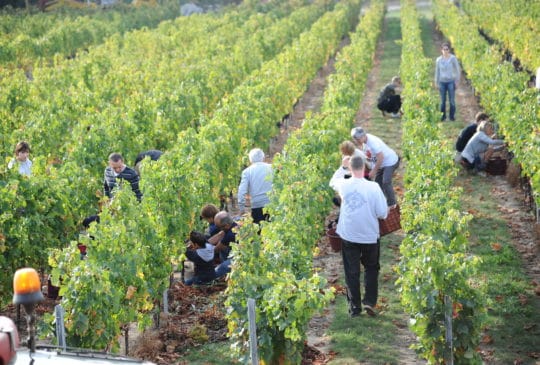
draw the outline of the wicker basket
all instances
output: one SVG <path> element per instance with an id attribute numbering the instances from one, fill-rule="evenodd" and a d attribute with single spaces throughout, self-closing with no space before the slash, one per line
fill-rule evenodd
<path id="1" fill-rule="evenodd" d="M 505 175 L 507 167 L 507 160 L 500 157 L 496 157 L 489 159 L 486 164 L 485 170 L 488 174 L 493 175 Z"/>
<path id="2" fill-rule="evenodd" d="M 326 231 L 326 235 L 328 239 L 328 241 L 331 247 L 334 252 L 338 252 L 341 251 L 341 245 L 342 243 L 341 238 L 337 233 L 335 228 L 331 228 Z"/>
<path id="3" fill-rule="evenodd" d="M 400 219 L 400 210 L 399 206 L 395 206 L 397 207 L 389 210 L 387 218 L 383 220 L 379 219 L 380 236 L 383 236 L 400 229 L 401 228 Z"/>

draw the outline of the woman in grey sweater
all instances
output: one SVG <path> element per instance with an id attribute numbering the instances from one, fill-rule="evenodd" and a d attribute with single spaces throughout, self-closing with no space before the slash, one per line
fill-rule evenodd
<path id="1" fill-rule="evenodd" d="M 439 89 L 441 101 L 440 108 L 442 115 L 441 119 L 442 121 L 446 120 L 446 95 L 447 93 L 450 106 L 449 115 L 451 121 L 455 121 L 455 113 L 456 109 L 455 100 L 455 91 L 460 78 L 461 70 L 457 59 L 454 55 L 450 53 L 450 47 L 448 43 L 442 43 L 442 55 L 437 58 L 435 72 L 435 83 Z"/>
<path id="2" fill-rule="evenodd" d="M 477 131 L 469 141 L 465 147 L 461 154 L 462 158 L 462 164 L 469 170 L 475 169 L 477 171 L 484 170 L 486 161 L 488 161 L 494 150 L 489 146 L 499 146 L 504 144 L 504 141 L 500 139 L 495 139 L 491 138 L 494 132 L 494 128 L 492 123 L 488 121 L 484 121 L 479 124 Z"/>

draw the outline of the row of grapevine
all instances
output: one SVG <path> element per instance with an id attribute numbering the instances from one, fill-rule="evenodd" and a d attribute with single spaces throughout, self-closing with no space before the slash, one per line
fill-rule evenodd
<path id="1" fill-rule="evenodd" d="M 540 65 L 540 48 L 538 45 L 538 35 L 540 32 L 540 27 L 538 23 L 540 16 L 540 6 L 538 2 L 522 1 L 513 1 L 511 5 L 504 2 L 485 0 L 464 0 L 461 4 L 466 13 L 473 19 L 476 24 L 491 37 L 499 41 L 519 59 L 522 65 L 530 71 L 535 71 Z M 519 13 L 517 14 L 511 11 L 517 7 L 528 10 L 526 14 Z M 532 16 L 530 12 L 535 5 L 537 9 L 537 17 Z"/>
<path id="2" fill-rule="evenodd" d="M 403 150 L 407 165 L 406 173 L 404 177 L 405 193 L 402 205 L 402 227 L 407 234 L 400 246 L 401 258 L 398 268 L 399 278 L 397 282 L 401 291 L 401 301 L 411 318 L 411 327 L 419 341 L 415 346 L 419 354 L 431 363 L 443 363 L 468 364 L 482 362 L 476 350 L 480 340 L 481 322 L 484 305 L 479 294 L 471 282 L 479 260 L 468 253 L 467 224 L 471 217 L 461 212 L 459 202 L 461 190 L 453 186 L 457 171 L 452 158 L 452 149 L 443 136 L 436 122 L 440 117 L 432 87 L 433 62 L 423 56 L 423 49 L 416 6 L 413 0 L 401 0 L 401 17 L 403 44 L 400 72 L 404 87 Z M 445 337 L 445 322 L 449 316 L 452 322 L 453 361 Z"/>
<path id="3" fill-rule="evenodd" d="M 476 27 L 469 17 L 459 12 L 457 8 L 442 0 L 434 1 L 434 11 L 439 26 L 443 32 L 450 40 L 464 68 L 476 91 L 480 95 L 482 104 L 485 109 L 497 122 L 510 150 L 514 153 L 516 159 L 522 166 L 524 174 L 530 177 L 531 184 L 534 191 L 537 206 L 540 202 L 540 143 L 539 132 L 540 106 L 538 102 L 538 90 L 528 88 L 529 75 L 523 72 L 516 72 L 512 64 L 508 62 L 501 62 L 501 54 L 496 48 L 491 46 L 479 35 Z"/>
<path id="4" fill-rule="evenodd" d="M 35 119 L 34 123 L 27 123 L 17 132 L 11 134 L 29 139 L 35 150 L 52 160 L 58 159 L 62 164 L 56 168 L 58 176 L 71 179 L 67 186 L 75 189 L 66 191 L 66 195 L 71 195 L 72 207 L 79 216 L 89 215 L 88 210 L 95 206 L 98 199 L 95 192 L 100 189 L 104 161 L 107 155 L 114 150 L 122 151 L 129 162 L 140 151 L 154 147 L 166 149 L 175 142 L 177 132 L 188 126 L 201 113 L 209 114 L 223 95 L 231 90 L 266 59 L 270 58 L 315 20 L 324 10 L 319 6 L 309 6 L 297 10 L 285 19 L 273 22 L 269 18 L 256 15 L 238 29 L 231 23 L 225 30 L 237 39 L 217 35 L 208 39 L 211 46 L 221 42 L 222 51 L 211 57 L 204 57 L 204 53 L 198 48 L 193 51 L 201 55 L 201 61 L 195 65 L 185 65 L 183 74 L 180 68 L 181 59 L 173 62 L 174 53 L 169 54 L 170 59 L 163 59 L 163 53 L 157 51 L 154 58 L 147 57 L 148 64 L 138 72 L 141 77 L 133 77 L 134 64 L 130 67 L 122 66 L 119 61 L 111 62 L 107 68 L 110 72 L 93 68 L 95 92 L 80 84 L 83 78 L 87 59 L 93 65 L 108 59 L 92 52 L 96 62 L 84 57 L 80 72 L 74 75 L 67 71 L 58 75 L 45 76 L 43 81 L 31 86 L 30 92 L 38 92 L 43 97 L 35 98 L 35 112 L 30 108 L 17 108 L 16 114 L 28 113 L 28 119 Z M 65 93 L 51 85 L 67 82 L 71 79 L 80 81 Z M 206 43 L 202 46 L 209 53 L 214 52 Z M 114 60 L 113 53 L 109 53 L 108 60 Z M 248 53 L 242 51 L 248 48 L 253 50 Z M 27 100 L 34 100 L 29 93 Z M 130 38 L 141 39 L 134 34 Z M 38 107 L 40 99 L 45 103 Z M 32 141 L 41 142 L 37 146 Z M 41 164 L 49 162 L 42 159 Z M 49 138 L 40 138 L 44 134 Z"/>
<path id="5" fill-rule="evenodd" d="M 47 166 L 44 156 L 34 159 L 33 175 L 30 180 L 20 176 L 15 172 L 2 169 L 0 204 L 3 213 L 0 217 L 2 241 L 2 251 L 6 251 L 0 264 L 6 271 L 12 271 L 24 262 L 29 266 L 46 267 L 48 249 L 63 247 L 71 240 L 76 238 L 77 221 L 97 211 L 98 192 L 101 188 L 102 166 L 109 149 L 118 148 L 119 144 L 131 147 L 128 151 L 133 155 L 138 151 L 133 148 L 143 148 L 133 141 L 144 140 L 145 136 L 137 134 L 139 130 L 130 128 L 127 123 L 119 123 L 115 125 L 122 128 L 117 135 L 113 125 L 97 125 L 89 132 L 84 129 L 87 125 L 83 124 L 79 133 L 73 132 L 65 137 L 74 139 L 71 155 L 76 157 L 67 160 L 58 167 Z M 279 21 L 272 26 L 264 29 L 265 35 L 263 40 L 274 46 L 275 53 L 289 40 L 310 24 L 322 12 L 320 7 L 307 7 L 294 12 L 287 20 Z M 2 302 L 9 300 L 9 276 L 2 279 Z M 261 34 L 257 32 L 247 38 L 252 40 L 252 45 L 261 38 Z M 45 124 L 36 124 L 35 128 L 50 129 L 54 128 Z M 250 44 L 239 39 L 239 44 L 245 47 Z M 271 57 L 271 50 L 267 48 L 265 57 Z M 151 129 L 152 119 L 148 119 L 147 128 Z M 253 57 L 264 58 L 253 51 Z M 84 143 L 85 140 L 95 141 L 95 144 Z M 104 133 L 95 133 L 97 128 Z M 62 193 L 62 198 L 53 198 Z M 254 29 L 252 23 L 248 29 Z M 77 161 L 76 155 L 82 157 Z M 228 61 L 223 54 L 224 62 Z M 102 119 L 95 119 L 96 123 Z"/>
<path id="6" fill-rule="evenodd" d="M 63 20 L 72 19 L 78 16 L 90 15 L 94 14 L 96 9 L 92 9 L 88 8 L 81 12 L 80 10 L 66 11 L 29 13 L 27 10 L 19 9 L 12 9 L 2 8 L 0 11 L 0 35 L 4 38 L 13 38 L 19 34 L 25 33 L 32 37 L 37 37 L 45 33 L 54 27 Z"/>
<path id="7" fill-rule="evenodd" d="M 218 176 L 231 180 L 240 173 L 241 163 L 238 153 L 268 138 L 277 132 L 275 123 L 303 92 L 307 83 L 337 46 L 341 38 L 350 27 L 349 19 L 352 6 L 340 2 L 335 10 L 324 15 L 312 27 L 274 59 L 266 64 L 228 97 L 212 119 L 205 121 L 198 133 L 193 127 L 181 132 L 176 144 L 154 164 L 143 166 L 142 172 L 143 180 L 141 185 L 145 194 L 141 203 L 137 204 L 129 188 L 120 190 L 116 198 L 101 212 L 102 222 L 90 230 L 95 239 L 88 242 L 90 252 L 99 251 L 95 258 L 91 255 L 83 262 L 73 259 L 74 247 L 55 253 L 53 263 L 56 279 L 63 277 L 63 304 L 66 309 L 69 335 L 85 346 L 102 347 L 116 343 L 122 324 L 137 320 L 143 325 L 148 323 L 148 308 L 152 307 L 168 284 L 168 278 L 172 269 L 171 258 L 178 257 L 185 248 L 183 238 L 196 226 L 199 208 L 206 202 L 215 200 L 220 187 Z M 260 133 L 244 126 L 257 126 L 264 127 Z M 103 289 L 94 287 L 89 278 L 102 284 Z M 282 96 L 263 106 L 264 101 L 278 95 Z M 108 300 L 95 297 L 102 292 L 108 296 Z M 255 120 L 254 111 L 259 113 Z M 223 118 L 229 112 L 228 120 Z"/>
<path id="8" fill-rule="evenodd" d="M 41 58 L 49 58 L 58 53 L 65 57 L 70 56 L 91 45 L 100 43 L 106 38 L 116 33 L 124 33 L 133 29 L 145 27 L 156 27 L 162 20 L 172 19 L 180 15 L 180 9 L 176 2 L 171 1 L 158 6 L 142 6 L 119 10 L 109 10 L 91 15 L 71 18 L 53 18 L 46 15 L 36 15 L 22 19 L 30 19 L 30 24 L 20 24 L 17 32 L 12 30 L 7 34 L 3 33 L 0 39 L 0 65 L 7 67 L 18 67 L 31 68 L 33 63 Z M 15 23 L 22 17 L 18 16 L 12 20 L 4 15 L 1 20 L 10 23 Z M 44 18 L 45 22 L 34 22 L 34 18 Z"/>
<path id="9" fill-rule="evenodd" d="M 274 180 L 274 192 L 267 208 L 272 218 L 271 222 L 264 224 L 260 235 L 250 225 L 242 227 L 240 244 L 233 249 L 234 262 L 227 289 L 228 298 L 226 303 L 229 309 L 229 331 L 233 340 L 233 349 L 247 360 L 248 352 L 248 342 L 247 297 L 254 298 L 257 304 L 257 334 L 261 357 L 267 363 L 300 363 L 308 323 L 314 313 L 323 309 L 333 295 L 325 286 L 326 281 L 313 271 L 313 256 L 330 204 L 332 192 L 328 185 L 328 181 L 339 158 L 337 152 L 340 141 L 346 139 L 359 104 L 373 57 L 384 14 L 384 1 L 374 1 L 361 19 L 355 33 L 351 34 L 351 43 L 338 54 L 335 74 L 331 76 L 321 112 L 306 119 L 300 129 L 290 136 L 282 154 L 274 157 L 274 168 L 278 171 Z"/>
<path id="10" fill-rule="evenodd" d="M 74 61 L 59 59 L 50 67 L 41 67 L 34 69 L 34 82 L 29 82 L 20 70 L 9 77 L 0 78 L 1 86 L 6 92 L 0 100 L 0 112 L 4 120 L 2 133 L 6 135 L 1 150 L 8 151 L 20 139 L 27 139 L 40 154 L 64 159 L 69 149 L 70 134 L 78 125 L 82 131 L 105 120 L 120 120 L 124 118 L 152 120 L 163 116 L 170 125 L 183 124 L 202 111 L 191 111 L 202 103 L 201 93 L 208 87 L 197 84 L 204 76 L 224 68 L 222 64 L 216 64 L 216 60 L 222 63 L 240 40 L 250 39 L 256 32 L 276 22 L 275 14 L 260 15 L 243 11 L 228 13 L 213 22 L 214 16 L 184 17 L 172 22 L 167 22 L 153 31 L 144 30 L 133 32 L 124 36 L 117 35 Z M 250 72 L 249 66 L 253 67 L 253 61 L 245 66 L 245 57 L 239 65 L 242 72 L 246 68 L 244 75 Z M 275 49 L 267 49 L 265 57 L 272 57 L 271 51 L 276 52 L 280 46 L 278 42 Z M 138 106 L 135 110 L 127 110 L 130 102 Z M 46 138 L 43 138 L 43 125 L 47 125 Z M 240 77 L 237 71 L 228 78 Z M 257 61 L 262 57 L 257 55 L 252 58 Z M 251 38 L 254 42 L 260 38 Z M 157 133 L 163 131 L 158 127 Z"/>

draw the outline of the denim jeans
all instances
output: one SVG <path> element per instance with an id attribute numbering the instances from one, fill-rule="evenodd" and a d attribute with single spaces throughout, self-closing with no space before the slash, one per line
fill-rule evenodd
<path id="1" fill-rule="evenodd" d="M 393 165 L 378 169 L 375 180 L 381 188 L 387 200 L 387 205 L 391 206 L 397 203 L 396 201 L 395 194 L 392 182 L 394 171 L 399 167 L 400 160 Z"/>
<path id="2" fill-rule="evenodd" d="M 343 239 L 342 242 L 342 255 L 349 306 L 352 312 L 357 312 L 361 310 L 361 304 L 366 304 L 375 307 L 378 297 L 378 276 L 380 268 L 379 260 L 380 250 L 380 245 L 379 241 L 372 244 L 354 243 Z M 365 297 L 363 302 L 360 291 L 360 263 L 364 266 L 365 275 L 364 279 Z"/>
<path id="3" fill-rule="evenodd" d="M 216 279 L 217 278 L 219 278 L 225 275 L 231 271 L 231 259 L 228 259 L 224 261 L 219 265 L 215 268 Z"/>
<path id="4" fill-rule="evenodd" d="M 455 104 L 455 81 L 449 82 L 439 82 L 439 89 L 441 101 L 440 108 L 442 115 L 442 120 L 446 120 L 446 94 L 448 94 L 448 98 L 450 106 L 449 114 L 450 120 L 454 120 L 455 118 L 456 105 Z"/>

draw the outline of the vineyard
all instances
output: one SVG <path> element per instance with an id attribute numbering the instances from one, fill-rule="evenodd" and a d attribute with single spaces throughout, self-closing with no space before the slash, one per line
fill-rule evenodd
<path id="1" fill-rule="evenodd" d="M 66 312 L 65 325 L 70 346 L 117 352 L 128 329 L 143 336 L 156 328 L 180 331 L 189 339 L 182 343 L 176 338 L 151 353 L 135 348 L 132 353 L 158 363 L 210 363 L 219 357 L 223 363 L 250 363 L 248 299 L 255 299 L 258 355 L 264 364 L 418 364 L 533 364 L 540 360 L 540 270 L 537 257 L 540 239 L 540 96 L 531 79 L 540 63 L 540 49 L 536 43 L 540 5 L 526 0 L 462 0 L 459 6 L 448 0 L 304 1 L 247 2 L 181 18 L 178 3 L 75 10 L 64 14 L 0 12 L 0 148 L 4 157 L 0 172 L 0 313 L 12 313 L 12 273 L 19 267 L 34 267 L 60 287 L 61 303 Z M 396 176 L 402 229 L 381 239 L 380 301 L 377 318 L 348 318 L 340 254 L 329 251 L 324 233 L 331 216 L 337 214 L 328 182 L 341 160 L 339 146 L 355 124 L 384 139 L 403 159 Z M 242 169 L 248 164 L 247 152 L 255 146 L 269 152 L 275 173 L 268 211 L 272 219 L 258 227 L 245 218 L 237 232 L 238 242 L 232 246 L 233 268 L 221 290 L 185 287 L 173 282 L 185 259 L 186 239 L 193 229 L 205 230 L 198 213 L 207 202 L 235 211 L 235 198 Z M 491 115 L 511 154 L 507 176 L 469 176 L 453 161 L 455 137 L 480 109 Z M 458 122 L 441 122 L 433 71 L 440 44 L 448 39 L 465 75 L 458 89 Z M 143 196 L 139 202 L 128 184 L 120 185 L 112 200 L 103 194 L 103 171 L 110 153 L 121 152 L 130 166 L 139 152 L 152 149 L 165 151 L 158 161 L 142 161 L 140 185 Z M 403 117 L 387 120 L 375 107 L 378 91 L 397 73 L 403 82 Z M 32 176 L 25 176 L 8 167 L 16 143 L 23 140 L 31 143 Z M 189 313 L 201 305 L 199 323 L 174 323 L 176 317 L 163 312 Z M 311 84 L 324 83 L 318 100 L 299 116 Z M 54 343 L 52 313 L 43 313 L 41 336 Z M 83 218 L 99 213 L 100 222 L 81 235 Z M 78 244 L 88 246 L 88 256 L 81 261 Z M 164 308 L 167 291 L 172 308 Z M 320 70 L 332 68 L 323 78 Z"/>

